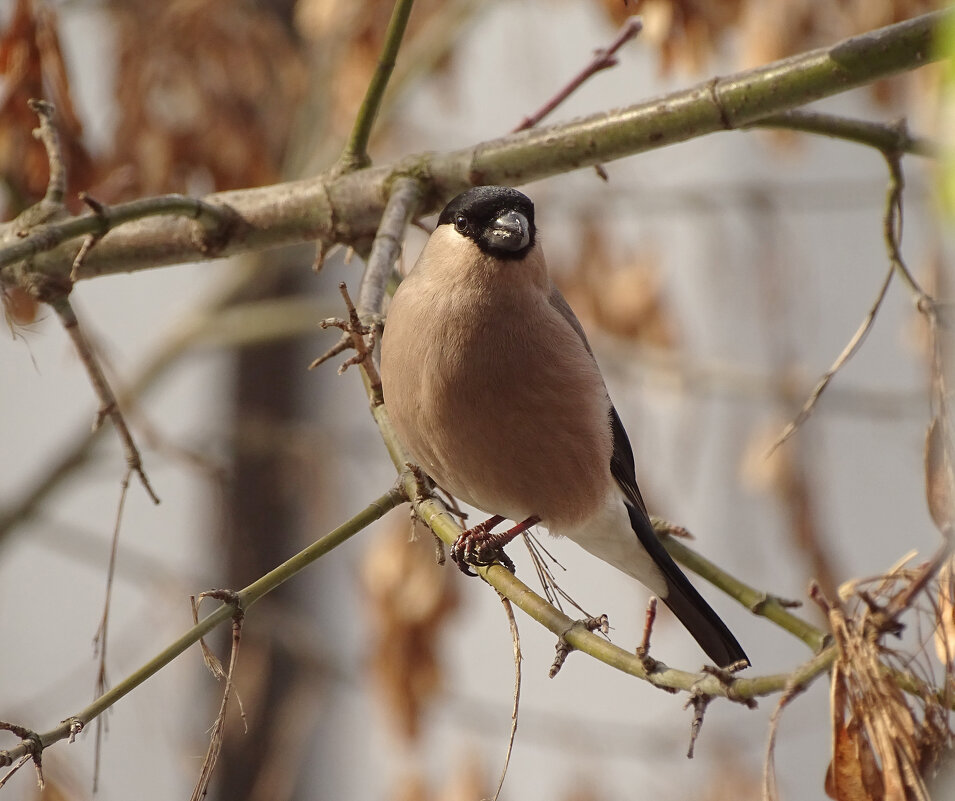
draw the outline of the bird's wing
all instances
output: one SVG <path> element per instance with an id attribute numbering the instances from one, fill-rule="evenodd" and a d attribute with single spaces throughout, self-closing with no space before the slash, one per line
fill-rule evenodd
<path id="1" fill-rule="evenodd" d="M 611 473 L 629 501 L 645 515 L 649 514 L 636 482 L 634 458 L 631 443 L 615 408 L 611 403 L 611 424 L 613 440 L 613 450 L 611 458 Z M 551 306 L 556 309 L 580 337 L 587 350 L 593 358 L 593 353 L 583 329 L 570 306 L 557 288 L 552 284 L 549 299 Z"/>

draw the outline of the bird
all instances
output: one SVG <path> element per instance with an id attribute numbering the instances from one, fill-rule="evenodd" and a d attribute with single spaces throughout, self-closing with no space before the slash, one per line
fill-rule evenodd
<path id="1" fill-rule="evenodd" d="M 637 484 L 632 446 L 610 397 L 582 325 L 550 278 L 535 224 L 533 201 L 523 193 L 505 186 L 477 186 L 460 193 L 445 206 L 414 267 L 399 285 L 388 306 L 379 352 L 383 399 L 398 437 L 415 463 L 444 491 L 492 517 L 460 535 L 451 555 L 467 573 L 467 564 L 488 564 L 503 554 L 503 544 L 537 523 L 557 537 L 565 537 L 641 583 L 668 606 L 717 667 L 749 665 L 748 657 L 728 627 L 697 591 L 666 551 L 654 530 Z M 518 523 L 499 535 L 490 531 L 506 519 Z"/>

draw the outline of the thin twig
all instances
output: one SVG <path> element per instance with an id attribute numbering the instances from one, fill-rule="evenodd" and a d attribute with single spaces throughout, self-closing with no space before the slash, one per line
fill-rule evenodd
<path id="1" fill-rule="evenodd" d="M 119 394 L 120 407 L 131 407 L 135 399 L 139 398 L 174 365 L 181 356 L 211 331 L 215 342 L 217 337 L 226 341 L 241 341 L 241 337 L 222 337 L 216 325 L 224 318 L 230 319 L 236 301 L 243 297 L 249 287 L 261 274 L 252 267 L 242 267 L 225 277 L 217 293 L 199 308 L 177 321 L 157 350 L 139 363 L 137 372 Z M 37 511 L 44 499 L 90 459 L 95 444 L 103 432 L 103 428 L 90 432 L 88 426 L 85 431 L 78 431 L 71 440 L 61 445 L 55 462 L 8 507 L 0 509 L 0 543 L 10 534 L 15 525 L 28 519 Z M 314 313 L 308 313 L 307 326 L 314 326 Z M 233 324 L 231 328 L 246 331 L 248 327 Z"/>
<path id="2" fill-rule="evenodd" d="M 42 768 L 42 759 L 43 745 L 41 737 L 37 733 L 18 724 L 0 721 L 0 730 L 10 731 L 21 739 L 22 754 L 16 762 L 12 761 L 2 762 L 6 766 L 13 766 L 0 780 L 0 789 L 28 761 L 32 760 L 35 767 L 38 787 L 41 792 L 44 788 L 44 780 Z"/>
<path id="3" fill-rule="evenodd" d="M 726 572 L 681 541 L 670 536 L 662 536 L 661 542 L 673 558 L 685 567 L 696 573 L 754 613 L 764 617 L 800 639 L 816 652 L 820 651 L 827 642 L 827 633 L 788 611 L 787 606 L 791 606 L 791 602 L 784 603 L 774 596 L 758 590 Z M 666 529 L 661 530 L 655 522 L 655 530 L 666 535 Z"/>
<path id="4" fill-rule="evenodd" d="M 195 250 L 197 256 L 212 258 L 218 255 L 218 246 L 236 228 L 237 216 L 223 201 L 198 199 L 178 194 L 172 194 L 126 202 L 109 207 L 107 214 L 85 214 L 53 222 L 41 221 L 33 224 L 37 227 L 22 234 L 22 215 L 7 226 L 14 225 L 21 233 L 15 240 L 2 236 L 5 227 L 0 225 L 0 268 L 25 260 L 54 249 L 64 242 L 91 234 L 100 236 L 130 222 L 158 217 L 184 217 L 199 223 L 201 231 L 198 235 L 193 226 L 189 234 L 190 248 Z M 96 265 L 80 271 L 76 278 L 89 278 L 112 272 Z M 74 254 L 70 259 L 71 266 L 75 258 Z"/>
<path id="5" fill-rule="evenodd" d="M 234 615 L 234 605 L 225 603 L 208 615 L 151 659 L 81 711 L 67 718 L 55 728 L 47 732 L 36 735 L 35 741 L 25 742 L 11 749 L 0 751 L 0 767 L 10 766 L 26 754 L 34 752 L 61 740 L 73 737 L 93 720 L 184 652 L 210 631 Z M 247 611 L 251 606 L 312 563 L 332 550 L 406 500 L 403 491 L 393 488 L 365 507 L 365 509 L 294 556 L 240 591 L 236 595 L 241 608 Z"/>
<path id="6" fill-rule="evenodd" d="M 589 617 L 571 622 L 571 626 L 565 631 L 558 635 L 557 643 L 555 647 L 555 656 L 547 676 L 552 679 L 556 677 L 562 668 L 567 658 L 577 648 L 570 641 L 567 636 L 575 629 L 591 632 L 599 632 L 605 636 L 610 633 L 609 617 L 605 614 Z"/>
<path id="7" fill-rule="evenodd" d="M 33 131 L 34 137 L 42 142 L 48 157 L 49 175 L 44 201 L 51 205 L 62 206 L 65 198 L 67 183 L 67 174 L 58 131 L 53 121 L 55 110 L 52 104 L 44 100 L 30 99 L 28 103 L 29 108 L 38 115 L 41 126 Z"/>
<path id="8" fill-rule="evenodd" d="M 883 219 L 883 237 L 890 263 L 913 293 L 918 309 L 929 314 L 934 307 L 934 300 L 920 285 L 908 267 L 901 253 L 901 247 L 903 224 L 903 194 L 905 183 L 901 163 L 901 152 L 897 150 L 884 150 L 883 154 L 889 171 L 890 178 L 887 192 L 886 209 Z M 902 122 L 898 125 L 900 136 L 907 135 L 906 126 Z"/>
<path id="9" fill-rule="evenodd" d="M 530 532 L 523 532 L 522 538 L 530 556 L 546 600 L 563 613 L 562 601 L 565 601 L 578 611 L 586 618 L 593 617 L 569 593 L 562 588 L 557 580 L 551 565 L 558 567 L 562 570 L 567 570 L 544 545 L 541 541 Z"/>
<path id="10" fill-rule="evenodd" d="M 339 289 L 345 303 L 349 318 L 328 318 L 319 322 L 322 329 L 333 327 L 343 330 L 343 337 L 348 339 L 348 345 L 355 350 L 355 354 L 342 363 L 338 370 L 340 376 L 352 365 L 362 365 L 372 385 L 376 389 L 375 396 L 380 402 L 381 392 L 381 382 L 372 357 L 375 345 L 376 329 L 362 322 L 349 294 L 345 282 L 339 282 Z M 345 351 L 348 347 L 340 347 L 341 343 L 315 360 L 309 366 L 309 370 L 317 367 L 329 358 L 332 353 Z"/>
<path id="11" fill-rule="evenodd" d="M 518 722 L 522 676 L 522 658 L 518 627 L 511 603 L 505 596 L 499 595 L 500 599 L 504 607 L 512 638 L 515 673 L 515 681 L 511 719 L 511 724 L 505 757 L 498 785 L 491 801 L 498 801 L 506 776 L 515 740 Z"/>
<path id="12" fill-rule="evenodd" d="M 901 229 L 903 176 L 898 153 L 884 152 L 890 175 L 883 219 L 883 232 L 889 254 L 890 265 L 876 298 L 868 313 L 850 340 L 830 367 L 819 380 L 796 416 L 786 427 L 770 448 L 768 455 L 772 453 L 796 432 L 814 410 L 816 404 L 834 376 L 859 349 L 872 327 L 881 305 L 885 298 L 893 275 L 898 271 L 918 294 L 925 295 L 914 280 L 901 258 L 899 250 L 899 238 Z"/>
<path id="13" fill-rule="evenodd" d="M 232 642 L 228 671 L 224 671 L 216 658 L 217 669 L 213 669 L 213 673 L 220 679 L 224 674 L 225 684 L 219 710 L 210 734 L 210 740 L 206 755 L 203 761 L 199 776 L 190 801 L 198 801 L 205 797 L 221 751 L 226 714 L 230 698 L 235 691 L 233 678 L 241 641 L 241 632 L 244 613 L 237 594 L 221 590 L 202 592 L 198 598 L 208 597 L 215 598 L 233 607 Z M 246 716 L 242 713 L 243 721 Z"/>
<path id="14" fill-rule="evenodd" d="M 100 404 L 93 426 L 94 431 L 99 428 L 106 417 L 110 418 L 120 438 L 129 469 L 135 472 L 151 500 L 156 504 L 160 502 L 151 485 L 143 467 L 141 456 L 117 402 L 116 398 L 101 368 L 98 360 L 82 331 L 72 306 L 65 295 L 57 299 L 52 300 L 51 305 L 71 339 L 79 357 L 86 370 Z"/>
<path id="15" fill-rule="evenodd" d="M 648 601 L 645 616 L 644 627 L 640 645 L 636 649 L 635 654 L 643 661 L 648 673 L 652 672 L 655 667 L 655 662 L 650 655 L 650 647 L 652 631 L 655 621 L 656 616 L 657 600 L 656 596 L 651 596 Z"/>
<path id="16" fill-rule="evenodd" d="M 821 658 L 816 656 L 809 663 L 793 672 L 791 680 L 784 689 L 770 719 L 769 732 L 764 762 L 763 787 L 764 798 L 773 801 L 778 798 L 775 770 L 775 747 L 779 724 L 783 710 L 797 697 L 807 689 L 812 680 L 819 676 L 819 672 L 813 672 L 807 677 L 807 666 L 811 666 Z"/>
<path id="17" fill-rule="evenodd" d="M 608 47 L 596 50 L 593 59 L 553 97 L 536 112 L 525 118 L 511 131 L 517 133 L 535 126 L 558 107 L 574 92 L 596 73 L 619 64 L 615 54 L 624 44 L 634 38 L 643 29 L 642 19 L 638 16 L 632 16 L 625 21 L 616 37 Z M 599 177 L 605 181 L 609 180 L 605 167 L 599 162 L 592 166 Z"/>
<path id="18" fill-rule="evenodd" d="M 420 206 L 423 195 L 422 185 L 418 180 L 408 177 L 400 177 L 394 182 L 375 237 L 361 282 L 357 306 L 360 315 L 381 314 L 389 279 L 400 256 L 406 228 Z"/>
<path id="19" fill-rule="evenodd" d="M 901 237 L 903 213 L 902 194 L 904 187 L 904 177 L 901 167 L 900 151 L 896 149 L 882 150 L 889 172 L 889 179 L 883 221 L 883 234 L 889 258 L 890 265 L 876 298 L 868 313 L 843 350 L 817 383 L 794 419 L 788 424 L 769 450 L 768 456 L 793 435 L 812 413 L 820 397 L 836 374 L 858 351 L 872 327 L 887 293 L 893 275 L 898 272 L 915 295 L 920 309 L 930 314 L 935 302 L 924 292 L 906 265 L 901 254 Z M 907 136 L 905 125 L 896 125 L 898 138 Z"/>
<path id="20" fill-rule="evenodd" d="M 121 483 L 121 491 L 116 513 L 109 557 L 106 581 L 106 590 L 102 615 L 99 627 L 94 637 L 94 649 L 99 658 L 95 685 L 94 698 L 101 696 L 108 688 L 108 680 L 106 663 L 108 646 L 108 624 L 111 605 L 111 597 L 114 580 L 119 537 L 123 512 L 132 471 L 128 468 Z M 101 750 L 105 724 L 105 716 L 97 719 L 94 754 L 93 791 L 97 792 L 101 759 Z"/>
<path id="21" fill-rule="evenodd" d="M 351 134 L 338 162 L 338 169 L 345 173 L 365 167 L 370 164 L 367 148 L 373 126 L 382 102 L 383 97 L 394 67 L 398 52 L 410 15 L 414 0 L 396 0 L 394 8 L 385 35 L 383 47 L 374 73 L 368 86 L 353 127 Z"/>
<path id="22" fill-rule="evenodd" d="M 753 122 L 746 127 L 783 129 L 806 133 L 811 133 L 869 146 L 884 152 L 906 153 L 929 158 L 937 158 L 940 151 L 938 144 L 926 138 L 913 136 L 902 126 L 855 119 L 814 111 L 799 109 L 771 115 Z"/>
<path id="23" fill-rule="evenodd" d="M 86 235 L 80 248 L 73 260 L 70 272 L 70 282 L 75 283 L 78 279 L 80 271 L 90 251 L 108 230 L 108 215 L 106 207 L 85 192 L 80 192 L 79 197 L 90 209 L 95 216 L 100 220 L 102 225 L 100 230 L 92 232 Z"/>
<path id="24" fill-rule="evenodd" d="M 789 439 L 813 412 L 820 397 L 838 371 L 855 355 L 873 326 L 876 317 L 887 294 L 888 289 L 895 271 L 894 267 L 890 267 L 886 273 L 875 300 L 860 325 L 842 351 L 816 384 L 797 414 L 786 426 L 768 450 L 767 457 Z"/>
<path id="25" fill-rule="evenodd" d="M 337 343 L 311 362 L 307 369 L 311 370 L 316 368 L 352 347 L 352 337 L 348 334 L 344 332 Z"/>
<path id="26" fill-rule="evenodd" d="M 516 133 L 535 126 L 539 123 L 559 106 L 586 81 L 598 72 L 616 66 L 618 62 L 615 54 L 623 45 L 638 35 L 643 27 L 642 19 L 638 16 L 631 16 L 625 21 L 617 35 L 608 47 L 596 50 L 591 61 L 560 90 L 537 111 L 523 119 L 511 132 Z"/>
<path id="27" fill-rule="evenodd" d="M 311 363 L 308 369 L 312 369 L 352 346 L 362 350 L 343 365 L 362 364 L 375 391 L 375 402 L 381 402 L 380 380 L 372 358 L 367 358 L 363 353 L 371 354 L 362 337 L 374 331 L 375 323 L 382 313 L 388 279 L 400 254 L 406 228 L 423 198 L 421 186 L 417 180 L 403 176 L 395 181 L 374 239 L 360 286 L 357 310 L 351 303 L 346 290 L 342 290 L 349 313 L 349 321 L 326 320 L 321 327 L 341 327 L 344 333 L 338 343 Z"/>
<path id="28" fill-rule="evenodd" d="M 693 692 L 687 701 L 684 705 L 684 709 L 692 707 L 694 711 L 690 729 L 690 738 L 686 755 L 687 759 L 692 759 L 694 755 L 695 744 L 701 731 L 706 710 L 709 704 L 714 699 L 710 695 L 699 692 Z"/>

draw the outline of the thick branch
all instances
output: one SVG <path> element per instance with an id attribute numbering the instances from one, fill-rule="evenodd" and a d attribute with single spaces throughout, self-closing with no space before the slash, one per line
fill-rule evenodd
<path id="1" fill-rule="evenodd" d="M 421 212 L 436 210 L 452 194 L 477 183 L 517 184 L 639 153 L 716 131 L 742 127 L 763 118 L 922 65 L 937 57 L 931 46 L 933 33 L 946 15 L 940 11 L 856 37 L 834 45 L 617 110 L 543 128 L 535 129 L 444 154 L 418 154 L 388 166 L 253 189 L 217 193 L 205 199 L 208 204 L 230 207 L 242 221 L 215 253 L 218 257 L 268 247 L 319 240 L 329 243 L 339 240 L 365 249 L 374 237 L 393 176 L 404 174 L 421 178 L 427 189 Z M 108 233 L 89 254 L 77 277 L 81 278 L 210 258 L 195 241 L 193 222 L 172 218 L 154 218 L 131 223 Z M 52 275 L 68 275 L 80 243 L 72 241 L 33 258 L 33 268 Z M 15 283 L 23 262 L 0 270 L 2 280 Z"/>

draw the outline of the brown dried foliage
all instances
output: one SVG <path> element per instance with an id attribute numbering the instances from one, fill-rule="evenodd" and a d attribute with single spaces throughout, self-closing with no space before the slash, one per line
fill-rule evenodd
<path id="1" fill-rule="evenodd" d="M 418 537 L 409 539 L 406 519 L 401 514 L 392 516 L 390 525 L 381 530 L 367 554 L 362 565 L 362 577 L 371 617 L 371 669 L 388 718 L 402 737 L 412 740 L 418 736 L 427 705 L 441 691 L 443 676 L 439 650 L 441 628 L 448 624 L 458 604 L 458 596 L 452 577 L 455 572 L 435 563 L 433 538 L 425 527 L 418 525 Z"/>
<path id="2" fill-rule="evenodd" d="M 808 572 L 826 595 L 834 594 L 838 584 L 838 577 L 842 572 L 829 541 L 819 512 L 810 459 L 801 443 L 791 441 L 784 447 L 775 447 L 782 424 L 774 418 L 752 430 L 742 455 L 739 470 L 743 485 L 754 491 L 769 493 L 777 500 L 788 521 L 790 540 L 806 560 Z"/>
<path id="3" fill-rule="evenodd" d="M 928 429 L 925 450 L 925 478 L 927 501 L 930 513 L 936 526 L 943 532 L 951 532 L 955 526 L 955 457 L 951 425 L 944 405 L 943 410 L 934 418 Z"/>
<path id="4" fill-rule="evenodd" d="M 932 667 L 924 650 L 915 656 L 890 648 L 883 642 L 886 633 L 900 633 L 899 615 L 920 599 L 929 601 L 934 593 L 929 586 L 914 595 L 911 590 L 925 579 L 925 568 L 913 569 L 902 565 L 880 578 L 853 582 L 842 587 L 839 595 L 850 600 L 832 604 L 820 599 L 827 613 L 838 651 L 831 681 L 832 759 L 824 782 L 827 794 L 838 801 L 929 801 L 924 778 L 936 765 L 942 753 L 952 746 L 953 734 L 949 717 L 950 693 L 935 694 L 927 680 L 922 691 L 906 697 L 892 673 L 900 667 L 913 674 L 931 677 Z M 945 668 L 945 686 L 951 686 L 951 671 Z"/>
<path id="5" fill-rule="evenodd" d="M 613 253 L 602 227 L 595 220 L 583 220 L 580 234 L 580 256 L 569 272 L 559 278 L 561 289 L 580 316 L 611 334 L 661 348 L 673 348 L 677 342 L 677 323 L 666 301 L 659 263 L 651 248 L 646 248 L 643 254 L 623 258 Z"/>
<path id="6" fill-rule="evenodd" d="M 206 188 L 225 189 L 268 184 L 278 179 L 281 162 L 297 103 L 304 90 L 306 74 L 299 46 L 288 30 L 266 9 L 252 3 L 229 0 L 182 0 L 160 4 L 147 0 L 123 0 L 110 5 L 118 38 L 117 104 L 119 115 L 110 186 L 119 195 L 183 191 L 198 182 Z"/>
<path id="7" fill-rule="evenodd" d="M 27 101 L 32 98 L 48 99 L 56 108 L 58 129 L 69 182 L 68 197 L 72 199 L 72 210 L 77 211 L 81 205 L 75 198 L 75 190 L 88 187 L 93 175 L 92 161 L 81 141 L 83 129 L 73 107 L 68 76 L 60 44 L 56 13 L 45 4 L 31 0 L 18 0 L 11 19 L 0 37 L 0 85 L 0 177 L 7 191 L 8 205 L 5 216 L 12 217 L 44 196 L 49 178 L 48 157 L 43 145 L 31 135 L 37 124 L 36 114 L 28 107 Z"/>
<path id="8" fill-rule="evenodd" d="M 603 0 L 606 13 L 618 25 L 626 16 L 636 13 L 643 15 L 645 26 L 644 38 L 660 49 L 661 71 L 667 73 L 677 70 L 700 73 L 731 37 L 739 35 L 739 62 L 743 67 L 775 60 L 849 36 L 904 20 L 940 7 L 940 3 L 934 0 L 833 0 L 827 3 L 816 0 L 648 0 Z"/>
<path id="9" fill-rule="evenodd" d="M 946 563 L 940 571 L 938 579 L 937 622 L 934 638 L 936 651 L 940 663 L 950 670 L 955 670 L 955 558 Z"/>

